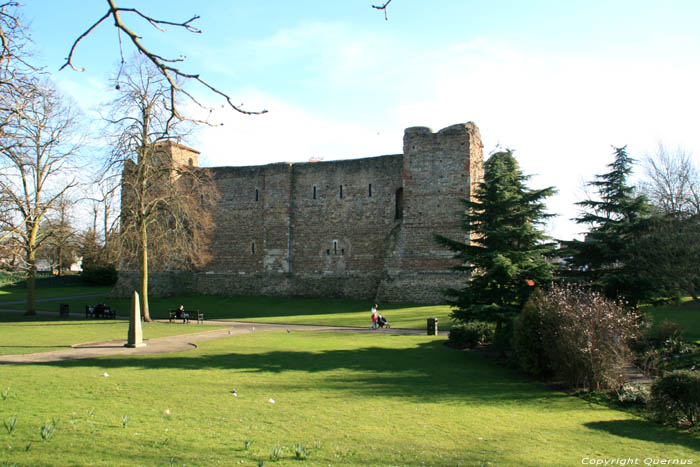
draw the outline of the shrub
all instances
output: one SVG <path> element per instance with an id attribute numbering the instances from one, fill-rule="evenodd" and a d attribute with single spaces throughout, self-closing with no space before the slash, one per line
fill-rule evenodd
<path id="1" fill-rule="evenodd" d="M 518 337 L 514 337 L 516 357 L 523 370 L 533 373 L 548 371 L 570 387 L 597 390 L 617 388 L 621 386 L 621 369 L 629 360 L 629 343 L 638 333 L 641 323 L 638 315 L 625 309 L 622 305 L 607 299 L 598 293 L 576 286 L 553 286 L 549 292 L 532 295 L 531 304 L 523 308 L 524 316 L 518 319 L 519 326 Z M 528 336 L 533 342 L 527 343 Z"/>
<path id="2" fill-rule="evenodd" d="M 493 338 L 494 332 L 492 325 L 488 323 L 480 321 L 471 321 L 466 323 L 453 326 L 450 331 L 449 336 L 450 343 L 461 348 L 475 348 L 478 344 L 488 342 Z"/>
<path id="3" fill-rule="evenodd" d="M 543 297 L 543 292 L 537 289 L 526 303 L 521 312 L 513 321 L 513 328 L 512 345 L 518 365 L 523 371 L 536 376 L 548 373 L 550 368 L 545 341 L 546 315 L 540 311 L 535 302 L 535 296 L 540 302 Z"/>
<path id="4" fill-rule="evenodd" d="M 650 396 L 650 392 L 647 386 L 635 384 L 624 384 L 618 391 L 617 396 L 619 401 L 624 404 L 636 404 L 645 405 L 649 402 Z"/>
<path id="5" fill-rule="evenodd" d="M 691 426 L 695 426 L 700 420 L 700 374 L 692 371 L 678 370 L 667 374 L 655 380 L 651 388 L 651 409 L 658 420 L 674 424 L 687 423 Z"/>
<path id="6" fill-rule="evenodd" d="M 658 326 L 655 333 L 655 337 L 658 343 L 663 343 L 670 340 L 683 340 L 684 330 L 680 324 L 669 319 L 664 319 Z"/>
<path id="7" fill-rule="evenodd" d="M 112 285 L 116 283 L 118 278 L 118 272 L 113 265 L 95 265 L 84 267 L 81 273 L 81 279 L 88 283 L 98 285 Z"/>

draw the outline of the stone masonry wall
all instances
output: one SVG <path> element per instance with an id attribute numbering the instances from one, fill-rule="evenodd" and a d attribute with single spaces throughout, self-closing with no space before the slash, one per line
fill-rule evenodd
<path id="1" fill-rule="evenodd" d="M 406 129 L 403 154 L 351 160 L 308 163 L 281 163 L 262 166 L 207 168 L 221 196 L 214 212 L 217 227 L 213 233 L 213 260 L 198 272 L 172 271 L 151 273 L 149 281 L 152 295 L 197 294 L 310 296 L 341 297 L 394 302 L 440 303 L 443 288 L 456 286 L 464 279 L 451 270 L 451 253 L 438 246 L 433 237 L 436 233 L 453 238 L 465 238 L 459 222 L 463 206 L 459 200 L 471 196 L 472 188 L 482 177 L 482 149 L 478 129 L 473 123 L 452 125 L 436 133 L 421 127 Z M 134 287 L 137 273 L 122 270 L 114 294 L 125 294 Z M 191 149 L 178 145 L 177 161 L 189 161 Z"/>

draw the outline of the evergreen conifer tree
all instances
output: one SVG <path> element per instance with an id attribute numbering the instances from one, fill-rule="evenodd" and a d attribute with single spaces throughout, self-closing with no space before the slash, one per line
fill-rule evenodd
<path id="1" fill-rule="evenodd" d="M 531 177 L 523 175 L 511 150 L 493 154 L 484 164 L 484 180 L 478 186 L 472 200 L 465 200 L 464 227 L 470 239 L 465 243 L 438 236 L 437 241 L 454 251 L 461 264 L 457 269 L 469 272 L 470 276 L 464 287 L 447 291 L 455 319 L 462 321 L 482 320 L 496 323 L 498 333 L 503 325 L 519 312 L 535 287 L 547 287 L 552 279 L 551 266 L 545 258 L 552 253 L 555 247 L 541 229 L 542 224 L 553 215 L 546 212 L 544 200 L 556 192 L 553 187 L 533 191 L 524 184 Z"/>
<path id="2" fill-rule="evenodd" d="M 629 269 L 628 258 L 631 252 L 628 245 L 642 229 L 650 211 L 646 198 L 635 193 L 635 188 L 627 183 L 635 161 L 627 154 L 626 147 L 615 148 L 615 159 L 609 166 L 610 172 L 596 176 L 595 180 L 587 184 L 597 192 L 598 199 L 589 199 L 576 203 L 584 209 L 581 215 L 574 219 L 577 223 L 591 226 L 584 241 L 577 240 L 562 242 L 571 268 L 569 274 L 578 280 L 582 280 L 590 283 L 611 298 L 626 298 L 635 304 L 648 291 L 651 284 L 646 280 L 640 282 L 640 276 Z"/>

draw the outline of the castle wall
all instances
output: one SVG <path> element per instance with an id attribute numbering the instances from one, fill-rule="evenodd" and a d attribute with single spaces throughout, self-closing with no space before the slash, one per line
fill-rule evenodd
<path id="1" fill-rule="evenodd" d="M 206 168 L 221 195 L 214 212 L 216 228 L 212 234 L 213 259 L 199 272 L 151 272 L 150 281 L 153 295 L 189 294 L 260 295 L 346 297 L 387 302 L 439 303 L 442 299 L 441 289 L 458 285 L 463 278 L 451 270 L 451 253 L 435 244 L 434 234 L 463 239 L 464 234 L 459 225 L 460 214 L 464 208 L 459 200 L 471 196 L 472 185 L 479 179 L 482 160 L 478 129 L 472 123 L 452 126 L 435 133 L 426 128 L 408 128 L 404 140 L 404 154 L 340 161 L 305 163 L 281 163 L 262 166 Z M 133 274 L 122 270 L 116 293 L 133 286 Z M 183 152 L 177 159 L 188 160 L 188 154 Z"/>
<path id="2" fill-rule="evenodd" d="M 471 197 L 475 185 L 483 175 L 475 167 L 480 168 L 483 162 L 480 135 L 477 127 L 471 123 L 450 126 L 435 133 L 424 127 L 407 128 L 404 138 L 403 172 L 404 208 L 403 220 L 392 241 L 392 249 L 385 262 L 385 276 L 378 291 L 377 300 L 386 302 L 407 301 L 422 303 L 440 302 L 443 289 L 460 286 L 465 277 L 453 271 L 451 267 L 457 265 L 452 258 L 453 253 L 435 242 L 435 234 L 464 242 L 466 238 L 460 223 L 464 209 L 463 200 Z"/>

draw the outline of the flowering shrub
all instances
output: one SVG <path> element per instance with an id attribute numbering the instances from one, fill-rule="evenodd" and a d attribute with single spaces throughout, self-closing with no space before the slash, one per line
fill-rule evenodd
<path id="1" fill-rule="evenodd" d="M 640 315 L 627 309 L 621 304 L 612 301 L 595 292 L 576 286 L 553 286 L 548 293 L 533 294 L 530 304 L 524 308 L 526 315 L 517 319 L 514 346 L 517 359 L 524 370 L 532 373 L 534 368 L 542 372 L 547 371 L 571 387 L 592 390 L 619 388 L 622 384 L 622 368 L 630 361 L 629 342 L 638 335 L 641 324 Z M 532 357 L 523 357 L 529 353 Z"/>
<path id="2" fill-rule="evenodd" d="M 618 400 L 624 404 L 640 404 L 644 405 L 647 404 L 650 398 L 650 392 L 647 386 L 634 384 L 625 384 L 617 391 Z"/>

